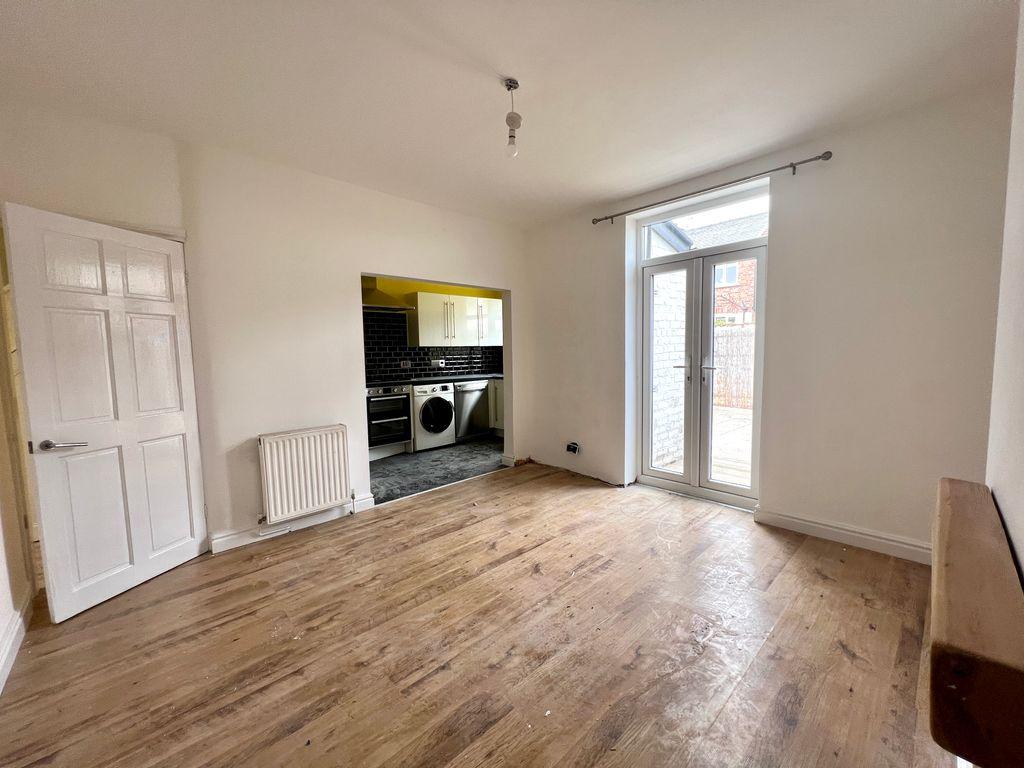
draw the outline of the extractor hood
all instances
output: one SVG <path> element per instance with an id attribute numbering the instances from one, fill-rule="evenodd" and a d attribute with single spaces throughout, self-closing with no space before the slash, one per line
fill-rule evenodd
<path id="1" fill-rule="evenodd" d="M 363 277 L 363 309 L 372 311 L 385 312 L 406 312 L 415 309 L 400 299 L 381 291 L 377 286 L 377 279 L 373 277 Z"/>

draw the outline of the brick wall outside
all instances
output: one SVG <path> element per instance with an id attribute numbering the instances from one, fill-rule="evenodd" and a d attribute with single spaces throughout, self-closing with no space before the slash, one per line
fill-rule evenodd
<path id="1" fill-rule="evenodd" d="M 755 308 L 756 286 L 756 261 L 752 259 L 747 259 L 739 262 L 737 275 L 738 281 L 737 285 L 718 287 L 715 291 L 715 310 L 717 314 L 752 313 Z"/>
<path id="2" fill-rule="evenodd" d="M 651 304 L 652 424 L 651 463 L 657 467 L 668 467 L 683 458 L 684 442 L 684 398 L 685 370 L 671 367 L 686 363 L 686 277 L 684 272 L 666 272 L 654 276 Z"/>

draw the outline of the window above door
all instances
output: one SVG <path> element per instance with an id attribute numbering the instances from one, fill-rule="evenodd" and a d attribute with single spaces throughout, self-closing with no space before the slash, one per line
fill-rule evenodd
<path id="1" fill-rule="evenodd" d="M 641 242 L 644 260 L 768 237 L 770 199 L 768 183 L 766 178 L 740 188 L 714 192 L 693 198 L 643 223 Z M 734 269 L 731 275 L 716 275 L 716 286 L 735 285 L 738 278 Z"/>

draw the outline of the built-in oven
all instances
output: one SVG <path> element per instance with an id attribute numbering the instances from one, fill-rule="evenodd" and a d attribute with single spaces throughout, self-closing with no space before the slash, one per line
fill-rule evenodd
<path id="1" fill-rule="evenodd" d="M 411 388 L 408 384 L 384 387 L 374 387 L 367 389 L 367 411 L 369 442 L 369 447 L 377 447 L 412 440 L 411 406 L 410 397 Z"/>

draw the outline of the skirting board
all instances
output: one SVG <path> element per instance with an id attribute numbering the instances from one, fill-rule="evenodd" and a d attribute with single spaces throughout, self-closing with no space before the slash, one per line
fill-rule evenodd
<path id="1" fill-rule="evenodd" d="M 0 694 L 3 689 L 13 665 L 25 635 L 32 611 L 32 597 L 31 592 L 24 597 L 18 610 L 11 618 L 0 637 Z"/>
<path id="2" fill-rule="evenodd" d="M 350 503 L 344 505 L 299 518 L 294 521 L 274 526 L 261 525 L 242 531 L 215 534 L 210 536 L 210 550 L 214 554 L 257 542 L 339 518 L 349 514 Z M 372 494 L 366 494 L 355 498 L 355 511 L 359 512 L 374 507 L 374 499 Z"/>
<path id="3" fill-rule="evenodd" d="M 501 457 L 501 462 L 504 466 L 508 467 L 512 467 L 516 466 L 516 461 L 514 456 L 503 454 Z"/>
<path id="4" fill-rule="evenodd" d="M 930 543 L 837 523 L 810 520 L 788 515 L 757 510 L 753 513 L 755 522 L 807 534 L 815 537 L 838 542 L 924 564 L 931 564 L 931 550 Z"/>

